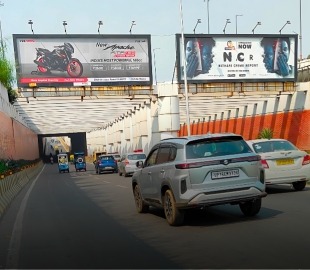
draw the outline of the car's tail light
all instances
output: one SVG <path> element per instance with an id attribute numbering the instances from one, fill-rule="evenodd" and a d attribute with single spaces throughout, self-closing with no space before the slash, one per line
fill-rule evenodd
<path id="1" fill-rule="evenodd" d="M 303 160 L 302 165 L 305 165 L 310 164 L 310 155 L 305 155 L 307 156 L 304 156 Z"/>
<path id="2" fill-rule="evenodd" d="M 266 160 L 262 159 L 261 158 L 261 163 L 264 169 L 268 169 L 269 167 L 269 166 Z"/>
<path id="3" fill-rule="evenodd" d="M 129 165 L 129 161 L 126 159 L 124 163 L 126 164 L 124 165 Z"/>

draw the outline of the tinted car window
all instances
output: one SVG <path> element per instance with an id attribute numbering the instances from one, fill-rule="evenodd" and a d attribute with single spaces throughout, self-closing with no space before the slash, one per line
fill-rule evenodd
<path id="1" fill-rule="evenodd" d="M 145 167 L 151 166 L 155 164 L 156 164 L 156 159 L 158 151 L 158 148 L 153 151 L 145 162 Z"/>
<path id="2" fill-rule="evenodd" d="M 169 161 L 170 155 L 170 147 L 161 147 L 159 150 L 159 151 L 156 163 L 157 164 L 165 163 Z"/>
<path id="3" fill-rule="evenodd" d="M 214 138 L 210 139 L 200 140 L 194 141 L 186 145 L 186 158 L 192 159 L 193 158 L 201 158 L 205 157 L 214 156 L 230 155 L 244 153 L 252 152 L 250 148 L 242 138 L 234 136 L 235 137 Z"/>

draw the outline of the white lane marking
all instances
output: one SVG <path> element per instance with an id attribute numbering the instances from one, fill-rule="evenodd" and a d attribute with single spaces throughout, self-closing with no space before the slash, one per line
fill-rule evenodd
<path id="1" fill-rule="evenodd" d="M 115 185 L 122 188 L 126 188 L 127 190 L 128 187 L 120 185 Z"/>
<path id="2" fill-rule="evenodd" d="M 21 203 L 21 205 L 17 214 L 12 233 L 12 236 L 10 241 L 8 253 L 7 258 L 6 268 L 11 269 L 18 269 L 19 256 L 21 240 L 22 232 L 22 225 L 24 214 L 30 194 L 36 182 L 40 176 L 44 169 L 46 165 L 44 165 L 42 169 L 35 179 L 32 183 Z"/>

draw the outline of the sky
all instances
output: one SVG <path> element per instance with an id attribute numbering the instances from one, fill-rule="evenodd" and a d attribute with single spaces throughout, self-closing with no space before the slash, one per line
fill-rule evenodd
<path id="1" fill-rule="evenodd" d="M 175 34 L 181 33 L 181 13 L 183 18 L 184 34 L 192 34 L 196 26 L 196 34 L 208 34 L 208 29 L 210 34 L 222 34 L 227 18 L 232 22 L 226 26 L 226 34 L 251 34 L 258 21 L 262 23 L 255 28 L 255 34 L 279 34 L 279 30 L 284 26 L 281 34 L 302 34 L 298 41 L 302 40 L 302 49 L 300 53 L 300 45 L 298 45 L 298 57 L 302 53 L 302 57 L 306 58 L 310 53 L 310 32 L 308 28 L 310 24 L 310 0 L 209 0 L 209 8 L 207 4 L 208 0 L 118 0 L 114 1 L 106 0 L 1 0 L 0 13 L 2 36 L 6 44 L 8 58 L 14 62 L 14 54 L 12 34 L 32 34 L 28 21 L 33 20 L 33 30 L 35 34 L 64 34 L 63 20 L 67 22 L 66 30 L 68 34 L 98 34 L 98 20 L 104 23 L 100 28 L 100 34 L 128 34 L 131 27 L 134 34 L 146 34 L 151 35 L 152 60 L 155 56 L 156 74 L 157 82 L 171 82 L 174 74 L 176 54 Z M 182 5 L 182 13 L 180 9 L 180 1 Z M 195 25 L 200 18 L 201 23 Z M 289 20 L 291 24 L 284 25 Z M 153 61 L 153 75 L 155 70 Z M 300 2 L 302 7 L 300 13 Z M 132 26 L 132 21 L 136 22 Z"/>

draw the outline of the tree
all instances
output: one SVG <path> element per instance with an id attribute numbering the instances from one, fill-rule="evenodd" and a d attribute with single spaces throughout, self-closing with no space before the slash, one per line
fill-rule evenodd
<path id="1" fill-rule="evenodd" d="M 5 52 L 6 48 L 5 46 L 1 46 L 0 51 L 0 81 L 7 90 L 8 94 L 9 101 L 12 105 L 17 99 L 17 95 L 16 91 L 13 90 L 13 86 L 15 82 L 15 79 L 13 71 L 13 66 L 10 62 L 5 56 Z"/>

